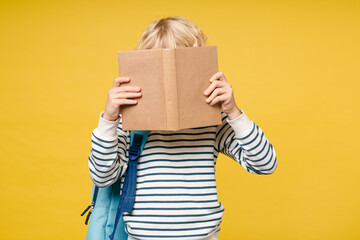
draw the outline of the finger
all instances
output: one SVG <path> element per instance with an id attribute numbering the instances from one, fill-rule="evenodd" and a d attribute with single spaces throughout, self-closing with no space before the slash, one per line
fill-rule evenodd
<path id="1" fill-rule="evenodd" d="M 220 71 L 216 73 L 208 80 L 211 82 L 215 81 L 216 80 L 225 80 L 225 78 L 223 72 Z"/>
<path id="2" fill-rule="evenodd" d="M 210 102 L 219 95 L 221 95 L 225 93 L 224 89 L 220 88 L 216 88 L 212 93 L 206 100 L 206 102 L 210 103 L 208 102 Z"/>
<path id="3" fill-rule="evenodd" d="M 141 91 L 141 88 L 138 86 L 121 86 L 114 89 L 114 91 L 115 93 L 120 92 L 137 92 Z"/>
<path id="4" fill-rule="evenodd" d="M 121 93 L 117 93 L 113 95 L 113 99 L 122 99 L 120 98 L 124 99 L 129 98 L 140 97 L 142 96 L 141 92 L 119 92 Z"/>
<path id="5" fill-rule="evenodd" d="M 215 88 L 220 88 L 224 86 L 224 83 L 219 81 L 214 81 L 216 82 L 211 83 L 209 87 L 204 91 L 204 95 L 206 95 L 206 96 L 210 94 Z"/>
<path id="6" fill-rule="evenodd" d="M 113 87 L 118 87 L 122 84 L 121 83 L 125 82 L 129 82 L 130 80 L 130 78 L 129 77 L 121 76 L 122 77 L 118 77 L 114 79 Z"/>
<path id="7" fill-rule="evenodd" d="M 210 104 L 210 105 L 214 105 L 219 102 L 221 101 L 221 102 L 226 100 L 226 94 L 221 94 L 223 95 L 218 96 L 211 101 Z"/>
<path id="8" fill-rule="evenodd" d="M 137 104 L 138 102 L 137 100 L 127 99 L 116 99 L 112 100 L 115 101 L 113 102 L 121 106 L 122 105 L 126 105 L 131 104 L 129 105 Z"/>

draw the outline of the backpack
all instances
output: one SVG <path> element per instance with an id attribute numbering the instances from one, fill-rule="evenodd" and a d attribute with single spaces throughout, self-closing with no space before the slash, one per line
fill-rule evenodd
<path id="1" fill-rule="evenodd" d="M 100 188 L 93 183 L 92 192 L 92 203 L 85 209 L 81 215 L 82 216 L 90 209 L 86 218 L 85 224 L 87 225 L 90 217 L 90 221 L 87 232 L 86 240 L 106 240 L 110 239 L 115 240 L 127 240 L 128 236 L 125 230 L 125 223 L 123 219 L 122 212 L 131 212 L 132 210 L 135 199 L 137 168 L 138 159 L 146 143 L 149 131 L 130 131 L 130 142 L 128 166 L 123 186 L 122 193 L 120 197 L 121 176 L 116 182 L 109 186 L 102 188 Z M 117 233 L 115 237 L 115 232 Z"/>

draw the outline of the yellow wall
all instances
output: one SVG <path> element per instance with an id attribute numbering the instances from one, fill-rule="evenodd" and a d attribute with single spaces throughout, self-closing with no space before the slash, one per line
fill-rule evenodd
<path id="1" fill-rule="evenodd" d="M 0 81 L 1 118 L 0 145 L 0 239 L 85 239 L 87 227 L 80 214 L 90 202 L 92 181 L 89 176 L 87 159 L 91 146 L 91 132 L 97 125 L 99 113 L 104 109 L 108 91 L 112 85 L 113 79 L 118 76 L 116 51 L 133 49 L 146 26 L 156 19 L 173 15 L 181 15 L 198 24 L 209 37 L 208 45 L 218 45 L 219 67 L 233 86 L 237 103 L 262 129 L 276 150 L 279 163 L 275 173 L 267 176 L 248 173 L 233 160 L 223 155 L 219 156 L 216 174 L 220 201 L 225 205 L 225 211 L 219 240 L 245 239 L 254 240 L 360 239 L 359 148 L 359 123 L 360 8 L 359 1 L 193 1 L 175 1 L 9 1 L 0 3 Z"/>

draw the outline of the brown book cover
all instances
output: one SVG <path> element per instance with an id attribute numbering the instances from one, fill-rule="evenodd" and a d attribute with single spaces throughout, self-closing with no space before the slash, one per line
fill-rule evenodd
<path id="1" fill-rule="evenodd" d="M 187 47 L 146 49 L 138 50 L 118 51 L 118 56 L 119 76 L 126 76 L 131 78 L 130 82 L 120 84 L 123 86 L 128 85 L 141 87 L 142 97 L 134 98 L 139 102 L 134 105 L 122 105 L 121 108 L 123 130 L 157 130 L 174 131 L 182 129 L 217 125 L 221 124 L 221 106 L 219 102 L 214 105 L 209 104 L 204 100 L 208 97 L 202 93 L 210 86 L 210 77 L 218 71 L 217 46 L 204 46 L 202 47 Z"/>

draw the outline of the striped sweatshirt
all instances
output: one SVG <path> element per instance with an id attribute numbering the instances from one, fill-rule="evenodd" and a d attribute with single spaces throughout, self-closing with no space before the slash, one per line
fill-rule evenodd
<path id="1" fill-rule="evenodd" d="M 149 131 L 148 139 L 138 161 L 137 181 L 134 207 L 131 213 L 124 212 L 125 230 L 130 236 L 136 239 L 191 240 L 203 239 L 220 231 L 220 224 L 224 211 L 224 207 L 218 199 L 215 176 L 216 160 L 220 152 L 228 156 L 237 162 L 249 173 L 266 175 L 273 173 L 277 166 L 277 160 L 274 148 L 258 125 L 248 118 L 244 111 L 240 109 L 242 114 L 236 118 L 231 120 L 222 111 L 222 124 L 210 126 L 185 129 L 174 131 Z M 88 159 L 89 172 L 92 181 L 99 187 L 105 187 L 114 183 L 120 178 L 122 188 L 128 164 L 128 152 L 130 145 L 130 131 L 122 130 L 122 120 L 120 112 L 118 119 L 114 121 L 109 121 L 102 118 L 103 111 L 101 112 L 97 128 L 92 131 L 91 142 L 92 147 Z"/>

